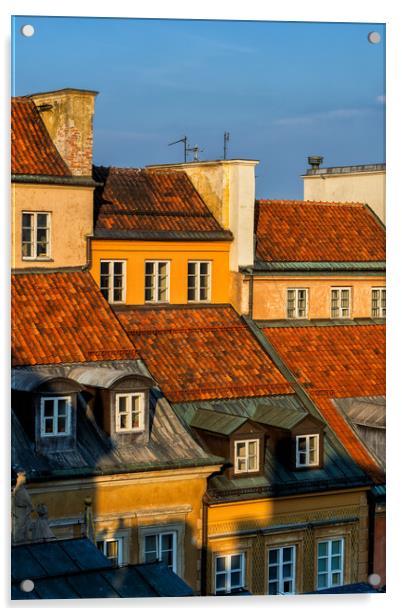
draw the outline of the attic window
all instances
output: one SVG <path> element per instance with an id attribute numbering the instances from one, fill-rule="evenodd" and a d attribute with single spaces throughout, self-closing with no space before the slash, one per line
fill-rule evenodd
<path id="1" fill-rule="evenodd" d="M 65 396 L 63 397 L 42 397 L 41 400 L 40 412 L 41 420 L 41 437 L 64 436 L 68 436 L 71 432 L 71 396 Z"/>
<path id="2" fill-rule="evenodd" d="M 296 467 L 303 467 L 318 466 L 319 462 L 319 437 L 318 433 L 313 435 L 296 436 Z"/>
<path id="3" fill-rule="evenodd" d="M 139 432 L 144 430 L 144 393 L 120 393 L 116 395 L 116 432 Z"/>
<path id="4" fill-rule="evenodd" d="M 234 445 L 235 451 L 235 457 L 234 472 L 237 474 L 255 472 L 259 471 L 259 440 L 244 440 L 240 441 L 235 441 Z"/>

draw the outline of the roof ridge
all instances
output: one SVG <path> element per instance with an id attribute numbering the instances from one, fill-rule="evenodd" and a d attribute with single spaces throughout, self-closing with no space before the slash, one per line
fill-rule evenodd
<path id="1" fill-rule="evenodd" d="M 330 206 L 334 207 L 339 206 L 343 207 L 347 206 L 352 207 L 365 207 L 365 203 L 361 202 L 347 201 L 325 201 L 303 200 L 277 199 L 257 199 L 256 202 L 262 205 L 278 204 L 299 205 L 315 205 Z"/>

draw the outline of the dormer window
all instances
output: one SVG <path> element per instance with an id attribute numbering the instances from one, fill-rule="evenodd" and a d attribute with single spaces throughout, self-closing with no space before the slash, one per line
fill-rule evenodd
<path id="1" fill-rule="evenodd" d="M 40 405 L 40 415 L 41 437 L 69 436 L 71 433 L 71 417 L 72 411 L 71 396 L 58 396 L 56 397 L 42 397 Z"/>
<path id="2" fill-rule="evenodd" d="M 235 451 L 234 462 L 234 470 L 235 474 L 257 472 L 259 471 L 259 440 L 257 439 L 247 440 L 235 441 L 234 446 Z"/>
<path id="3" fill-rule="evenodd" d="M 116 432 L 139 432 L 144 430 L 144 410 L 145 406 L 144 401 L 144 393 L 118 393 L 116 396 Z"/>
<path id="4" fill-rule="evenodd" d="M 296 467 L 304 467 L 319 466 L 319 434 L 314 434 L 312 435 L 296 436 Z"/>

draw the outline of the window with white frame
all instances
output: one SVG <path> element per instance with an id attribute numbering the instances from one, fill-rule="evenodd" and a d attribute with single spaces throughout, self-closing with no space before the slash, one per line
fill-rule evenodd
<path id="1" fill-rule="evenodd" d="M 144 404 L 145 398 L 144 393 L 118 393 L 116 396 L 116 432 L 131 432 L 142 431 L 144 428 Z"/>
<path id="2" fill-rule="evenodd" d="M 56 397 L 42 397 L 40 403 L 40 413 L 41 437 L 64 436 L 68 436 L 71 432 L 71 415 L 72 413 L 71 396 L 58 396 Z"/>
<path id="3" fill-rule="evenodd" d="M 235 453 L 234 458 L 234 473 L 242 473 L 255 472 L 259 470 L 259 440 L 257 439 L 243 440 L 235 441 L 234 446 Z"/>
<path id="4" fill-rule="evenodd" d="M 123 552 L 123 537 L 112 537 L 95 541 L 99 550 L 111 561 L 113 565 L 118 566 L 122 566 L 124 561 Z"/>
<path id="5" fill-rule="evenodd" d="M 244 553 L 240 553 L 236 554 L 233 554 L 215 557 L 215 592 L 227 594 L 237 589 L 243 588 L 245 584 L 245 557 Z"/>
<path id="6" fill-rule="evenodd" d="M 331 288 L 331 318 L 351 318 L 351 288 L 340 288 Z"/>
<path id="7" fill-rule="evenodd" d="M 318 542 L 317 547 L 317 590 L 343 585 L 344 551 L 344 538 L 338 538 Z"/>
<path id="8" fill-rule="evenodd" d="M 211 263 L 208 261 L 188 261 L 188 302 L 205 302 L 210 301 L 211 277 Z"/>
<path id="9" fill-rule="evenodd" d="M 372 288 L 372 310 L 371 310 L 373 318 L 386 318 L 386 289 L 382 287 L 383 288 Z"/>
<path id="10" fill-rule="evenodd" d="M 170 263 L 167 261 L 145 261 L 145 302 L 169 302 L 169 285 Z"/>
<path id="11" fill-rule="evenodd" d="M 292 288 L 287 290 L 287 318 L 307 318 L 308 310 L 308 289 L 304 288 Z"/>
<path id="12" fill-rule="evenodd" d="M 295 564 L 296 546 L 285 546 L 283 547 L 271 548 L 268 552 L 268 594 L 274 595 L 295 594 Z"/>
<path id="13" fill-rule="evenodd" d="M 161 561 L 170 568 L 173 572 L 177 572 L 177 532 L 173 531 L 168 532 L 161 532 L 150 534 L 146 534 L 144 537 L 144 551 L 145 563 L 150 562 Z"/>
<path id="14" fill-rule="evenodd" d="M 312 435 L 296 436 L 296 466 L 299 467 L 318 466 L 319 462 L 319 434 L 314 434 Z"/>
<path id="15" fill-rule="evenodd" d="M 126 295 L 126 262 L 123 260 L 100 260 L 100 289 L 102 294 L 109 303 L 124 303 Z"/>
<path id="16" fill-rule="evenodd" d="M 43 259 L 50 258 L 50 213 L 44 212 L 22 212 L 22 259 Z"/>

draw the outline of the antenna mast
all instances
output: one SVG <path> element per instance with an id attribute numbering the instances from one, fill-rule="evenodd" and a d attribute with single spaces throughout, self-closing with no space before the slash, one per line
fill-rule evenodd
<path id="1" fill-rule="evenodd" d="M 227 155 L 228 144 L 230 137 L 230 136 L 229 132 L 225 132 L 224 135 L 224 155 L 223 157 L 225 161 L 227 157 Z"/>
<path id="2" fill-rule="evenodd" d="M 184 136 L 184 137 L 174 142 L 168 144 L 168 146 L 170 146 L 182 142 L 184 145 L 184 162 L 187 162 L 187 156 L 188 148 L 187 144 L 188 140 L 187 136 Z"/>

